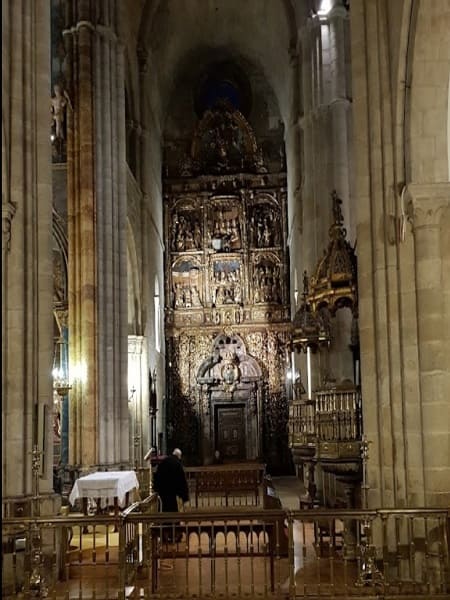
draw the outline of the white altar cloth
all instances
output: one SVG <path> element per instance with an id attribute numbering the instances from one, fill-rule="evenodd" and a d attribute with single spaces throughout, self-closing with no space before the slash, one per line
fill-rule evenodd
<path id="1" fill-rule="evenodd" d="M 111 506 L 115 497 L 118 499 L 119 506 L 123 507 L 125 504 L 127 491 L 128 492 L 135 488 L 139 488 L 139 484 L 136 475 L 135 471 L 108 471 L 104 472 L 97 472 L 78 478 L 75 482 L 69 497 L 69 502 L 73 505 L 78 498 L 87 498 L 102 499 L 102 505 L 108 502 Z"/>

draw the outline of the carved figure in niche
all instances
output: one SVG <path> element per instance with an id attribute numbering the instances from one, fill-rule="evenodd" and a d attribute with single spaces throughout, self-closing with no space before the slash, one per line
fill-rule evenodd
<path id="1" fill-rule="evenodd" d="M 185 299 L 184 290 L 180 283 L 176 283 L 175 285 L 174 294 L 174 307 L 177 308 L 181 308 L 185 306 Z"/>
<path id="2" fill-rule="evenodd" d="M 215 300 L 216 305 L 222 305 L 225 301 L 225 296 L 224 289 L 223 287 L 219 287 L 216 289 Z"/>
<path id="3" fill-rule="evenodd" d="M 197 249 L 202 249 L 202 235 L 200 225 L 198 220 L 196 220 L 194 226 L 193 238 L 195 247 Z"/>
<path id="4" fill-rule="evenodd" d="M 177 213 L 174 213 L 172 222 L 171 231 L 171 245 L 172 251 L 176 251 L 177 247 L 176 246 L 178 234 L 178 229 L 179 223 Z"/>
<path id="5" fill-rule="evenodd" d="M 257 205 L 253 210 L 250 220 L 250 226 L 249 235 L 251 245 L 260 248 L 267 248 L 279 245 L 281 237 L 279 216 L 276 210 L 268 206 Z"/>
<path id="6" fill-rule="evenodd" d="M 185 218 L 182 215 L 179 219 L 176 236 L 176 240 L 175 247 L 176 251 L 184 251 L 185 249 L 186 224 Z"/>
<path id="7" fill-rule="evenodd" d="M 254 303 L 267 303 L 272 302 L 279 303 L 281 300 L 280 288 L 281 284 L 280 275 L 280 270 L 278 265 L 267 264 L 266 266 L 263 265 L 255 266 L 253 278 L 254 290 Z"/>
<path id="8" fill-rule="evenodd" d="M 264 224 L 263 219 L 261 215 L 258 216 L 257 227 L 257 246 L 262 248 L 263 244 L 264 228 Z"/>
<path id="9" fill-rule="evenodd" d="M 201 299 L 200 301 L 199 293 L 197 287 L 198 286 L 193 286 L 191 290 L 191 300 L 192 306 L 202 306 Z"/>
<path id="10" fill-rule="evenodd" d="M 68 97 L 67 92 L 65 92 L 59 84 L 54 84 L 54 96 L 51 97 L 51 110 L 53 125 L 54 123 L 55 138 L 61 140 L 65 140 L 65 134 L 64 129 L 66 117 L 66 108 L 68 104 Z"/>
<path id="11" fill-rule="evenodd" d="M 276 282 L 274 281 L 273 285 L 272 283 L 271 297 L 271 301 L 274 302 L 279 303 L 280 299 L 279 294 L 279 288 Z"/>
<path id="12" fill-rule="evenodd" d="M 240 304 L 242 300 L 241 295 L 241 287 L 239 283 L 240 282 L 237 282 L 234 288 L 234 302 Z"/>
<path id="13" fill-rule="evenodd" d="M 267 216 L 265 217 L 264 218 L 264 223 L 262 235 L 262 246 L 265 247 L 270 247 L 272 242 L 272 235 L 271 230 L 270 230 Z"/>
<path id="14" fill-rule="evenodd" d="M 224 291 L 224 304 L 229 304 L 234 303 L 233 290 L 229 288 L 225 288 Z"/>
<path id="15" fill-rule="evenodd" d="M 184 245 L 184 250 L 191 250 L 195 248 L 194 235 L 187 223 L 185 230 Z"/>
<path id="16" fill-rule="evenodd" d="M 178 308 L 181 307 L 181 285 L 179 284 L 175 284 L 174 287 L 174 308 Z"/>
<path id="17" fill-rule="evenodd" d="M 241 245 L 241 241 L 240 228 L 236 218 L 235 218 L 231 220 L 230 235 L 230 243 L 232 248 L 235 249 L 240 247 Z"/>

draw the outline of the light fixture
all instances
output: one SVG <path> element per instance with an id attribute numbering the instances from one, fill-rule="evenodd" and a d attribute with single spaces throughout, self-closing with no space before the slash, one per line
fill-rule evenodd
<path id="1" fill-rule="evenodd" d="M 314 311 L 309 300 L 309 288 L 307 272 L 305 270 L 303 278 L 303 287 L 302 302 L 300 307 L 296 313 L 293 320 L 293 328 L 292 345 L 295 350 L 306 352 L 308 348 L 314 352 L 321 346 L 329 344 L 330 340 L 330 333 L 328 324 L 319 312 Z"/>
<path id="2" fill-rule="evenodd" d="M 64 338 L 60 337 L 55 341 L 54 352 L 54 357 L 52 374 L 53 380 L 53 388 L 59 396 L 63 397 L 68 393 L 72 386 L 70 385 L 67 372 L 66 345 Z"/>
<path id="3" fill-rule="evenodd" d="M 321 17 L 325 17 L 328 15 L 332 8 L 332 1 L 330 0 L 322 0 L 320 6 L 320 7 L 317 12 L 318 16 Z"/>
<path id="4" fill-rule="evenodd" d="M 356 317 L 358 311 L 357 274 L 357 263 L 355 250 L 346 239 L 347 232 L 343 225 L 343 216 L 341 208 L 342 201 L 334 190 L 331 195 L 332 201 L 333 222 L 329 230 L 329 243 L 317 265 L 316 269 L 309 282 L 309 291 L 307 299 L 314 313 L 328 312 L 333 317 L 339 308 L 348 307 Z"/>

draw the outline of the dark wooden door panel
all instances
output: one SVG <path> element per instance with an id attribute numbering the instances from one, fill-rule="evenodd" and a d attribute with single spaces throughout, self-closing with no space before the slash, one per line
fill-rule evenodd
<path id="1" fill-rule="evenodd" d="M 244 407 L 217 407 L 217 429 L 216 436 L 218 448 L 223 459 L 226 460 L 244 460 L 246 457 L 246 444 L 245 421 Z"/>

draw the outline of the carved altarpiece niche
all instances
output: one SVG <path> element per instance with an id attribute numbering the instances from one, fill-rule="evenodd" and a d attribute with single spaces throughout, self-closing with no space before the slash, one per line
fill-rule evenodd
<path id="1" fill-rule="evenodd" d="M 251 127 L 243 116 L 222 106 L 215 111 L 208 111 L 199 123 L 189 155 L 180 167 L 180 177 L 164 180 L 166 319 L 168 445 L 179 445 L 191 463 L 210 463 L 217 448 L 225 460 L 265 459 L 274 472 L 283 470 L 290 461 L 287 434 L 286 349 L 290 331 L 285 173 L 266 173 Z M 214 131 L 209 135 L 207 123 L 214 124 Z"/>

